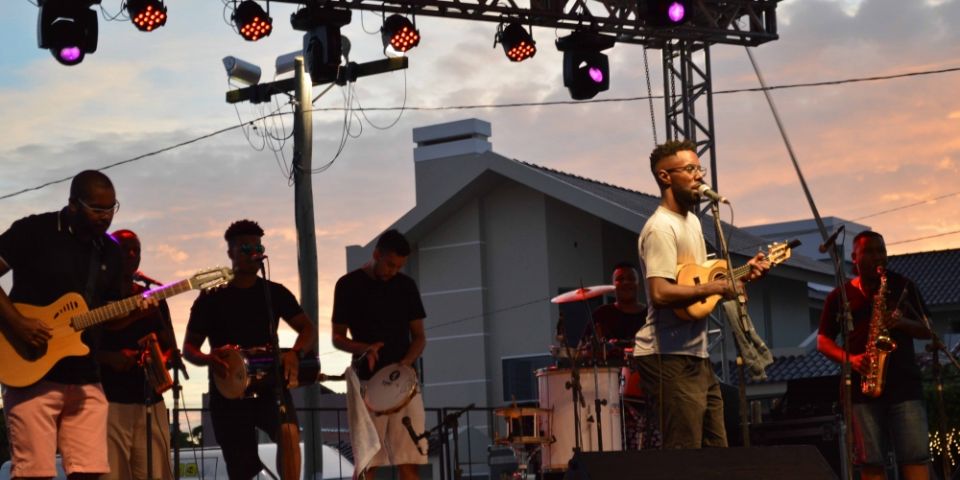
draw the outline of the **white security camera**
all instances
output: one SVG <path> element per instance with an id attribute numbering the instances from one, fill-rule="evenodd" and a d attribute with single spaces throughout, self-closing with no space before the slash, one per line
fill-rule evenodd
<path id="1" fill-rule="evenodd" d="M 228 78 L 245 83 L 249 85 L 254 85 L 259 82 L 261 75 L 261 70 L 258 66 L 232 56 L 227 56 L 222 59 Z"/>

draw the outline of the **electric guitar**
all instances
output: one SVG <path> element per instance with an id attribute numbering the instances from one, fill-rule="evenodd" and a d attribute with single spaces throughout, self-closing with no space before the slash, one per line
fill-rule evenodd
<path id="1" fill-rule="evenodd" d="M 197 273 L 188 279 L 156 288 L 89 311 L 82 295 L 72 292 L 64 295 L 50 305 L 38 306 L 16 303 L 15 307 L 24 316 L 39 319 L 52 329 L 52 335 L 44 348 L 38 349 L 26 344 L 8 331 L 5 325 L 0 327 L 0 384 L 16 387 L 24 387 L 37 382 L 60 360 L 69 356 L 85 356 L 91 351 L 81 340 L 83 330 L 105 322 L 124 317 L 138 308 L 138 298 L 151 297 L 160 300 L 195 289 L 207 290 L 226 285 L 233 277 L 233 271 L 222 266 Z"/>
<path id="2" fill-rule="evenodd" d="M 693 286 L 724 278 L 729 274 L 726 260 L 719 259 L 717 260 L 710 260 L 702 264 L 685 264 L 678 266 L 677 277 L 677 284 L 682 285 Z M 722 295 L 715 294 L 684 307 L 673 309 L 677 316 L 686 320 L 700 320 L 707 317 L 713 310 L 718 302 L 722 299 Z M 765 260 L 770 262 L 771 267 L 782 263 L 791 257 L 793 248 L 799 245 L 800 241 L 796 239 L 788 242 L 776 242 L 768 246 Z M 751 267 L 748 263 L 733 269 L 733 274 L 736 279 L 740 279 L 750 273 Z"/>

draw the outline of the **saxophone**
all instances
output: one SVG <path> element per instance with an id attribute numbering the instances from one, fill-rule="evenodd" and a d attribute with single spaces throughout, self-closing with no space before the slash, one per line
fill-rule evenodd
<path id="1" fill-rule="evenodd" d="M 889 336 L 889 332 L 885 325 L 884 321 L 889 315 L 886 298 L 887 294 L 887 278 L 884 266 L 878 266 L 877 271 L 880 277 L 880 286 L 873 298 L 873 305 L 869 328 L 869 334 L 864 354 L 867 362 L 867 372 L 862 376 L 861 391 L 864 395 L 874 398 L 878 397 L 883 393 L 887 356 L 897 348 L 896 342 Z"/>

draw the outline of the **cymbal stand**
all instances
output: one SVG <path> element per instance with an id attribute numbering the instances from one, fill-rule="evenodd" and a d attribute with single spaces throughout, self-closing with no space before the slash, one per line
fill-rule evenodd
<path id="1" fill-rule="evenodd" d="M 586 406 L 583 398 L 578 365 L 579 357 L 579 348 L 572 351 L 566 340 L 566 329 L 563 320 L 563 315 L 561 311 L 559 318 L 557 329 L 557 338 L 567 353 L 567 358 L 570 359 L 571 367 L 571 380 L 565 384 L 565 388 L 571 390 L 574 420 L 574 446 L 573 450 L 574 454 L 578 453 L 582 450 L 582 446 L 580 408 Z"/>
<path id="2" fill-rule="evenodd" d="M 607 399 L 600 399 L 599 376 L 599 363 L 597 359 L 592 359 L 594 374 L 594 412 L 597 434 L 597 451 L 604 452 L 601 419 L 601 407 L 608 403 Z M 596 329 L 589 306 L 588 299 L 583 299 L 583 304 L 587 314 L 587 322 L 590 326 L 590 336 L 594 355 L 601 353 L 603 361 L 606 361 L 606 348 L 599 340 Z M 581 289 L 584 288 L 581 281 Z"/>

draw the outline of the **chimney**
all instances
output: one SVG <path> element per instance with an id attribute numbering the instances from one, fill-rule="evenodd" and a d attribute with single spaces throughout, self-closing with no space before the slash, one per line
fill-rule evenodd
<path id="1" fill-rule="evenodd" d="M 446 123 L 416 128 L 413 129 L 413 139 L 417 146 L 414 150 L 414 161 L 418 162 L 460 155 L 481 154 L 492 150 L 492 145 L 488 140 L 491 135 L 491 123 L 473 118 Z"/>
<path id="2" fill-rule="evenodd" d="M 479 119 L 472 118 L 452 122 L 421 127 L 413 129 L 413 139 L 416 144 L 414 155 L 417 205 L 422 205 L 429 202 L 443 200 L 480 174 L 487 165 L 485 153 L 492 152 L 492 146 L 488 139 L 492 131 L 490 123 Z"/>

